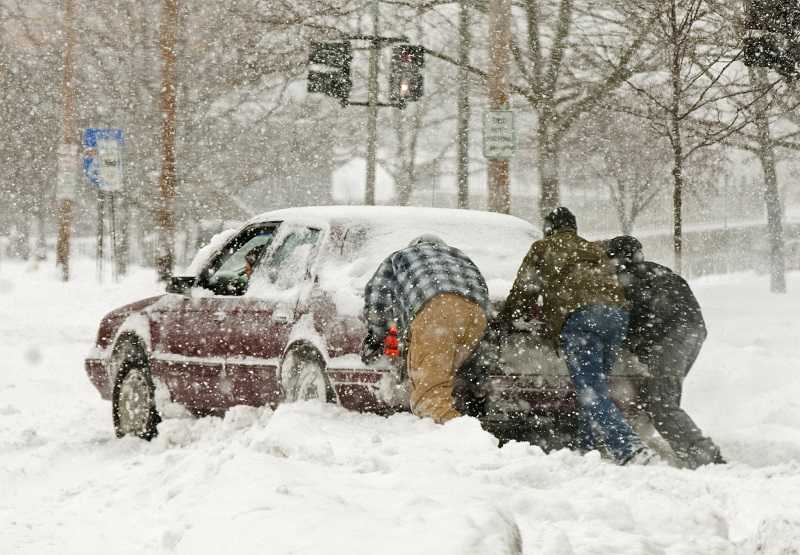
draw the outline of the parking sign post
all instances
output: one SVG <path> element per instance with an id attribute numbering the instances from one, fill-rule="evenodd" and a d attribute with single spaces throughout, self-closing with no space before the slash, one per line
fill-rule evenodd
<path id="1" fill-rule="evenodd" d="M 118 260 L 114 211 L 115 193 L 122 190 L 124 177 L 123 166 L 124 133 L 120 128 L 88 128 L 84 131 L 83 148 L 84 146 L 83 164 L 84 172 L 90 182 L 97 190 L 98 211 L 96 256 L 98 281 L 102 280 L 103 271 L 104 243 L 106 212 L 110 215 L 109 227 L 113 280 L 118 278 L 117 264 Z"/>

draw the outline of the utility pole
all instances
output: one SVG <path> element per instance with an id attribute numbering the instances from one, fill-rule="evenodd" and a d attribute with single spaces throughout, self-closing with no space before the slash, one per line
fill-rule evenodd
<path id="1" fill-rule="evenodd" d="M 370 51 L 368 83 L 368 110 L 367 133 L 367 161 L 365 195 L 365 205 L 375 205 L 376 177 L 377 142 L 378 92 L 379 86 L 378 82 L 379 56 L 381 46 L 380 41 L 376 40 L 371 41 Z M 379 7 L 378 0 L 372 1 L 373 33 L 375 37 L 379 37 Z"/>
<path id="2" fill-rule="evenodd" d="M 489 4 L 488 20 L 489 34 L 489 60 L 488 83 L 489 107 L 490 111 L 509 110 L 509 87 L 508 76 L 510 53 L 511 25 L 511 0 L 491 0 Z M 509 168 L 509 159 L 489 159 L 487 169 L 488 206 L 489 210 L 502 213 L 510 213 Z"/>
<path id="3" fill-rule="evenodd" d="M 162 0 L 160 28 L 160 48 L 162 60 L 162 84 L 161 91 L 162 137 L 161 170 L 159 183 L 160 195 L 157 219 L 158 231 L 158 251 L 156 261 L 156 269 L 161 280 L 167 280 L 172 275 L 174 263 L 174 234 L 175 230 L 174 211 L 174 202 L 176 191 L 175 137 L 176 133 L 176 51 L 178 16 L 178 0 Z"/>
<path id="4" fill-rule="evenodd" d="M 64 30 L 65 38 L 63 82 L 62 86 L 63 108 L 63 132 L 62 143 L 59 153 L 58 183 L 56 193 L 56 199 L 59 204 L 58 211 L 58 229 L 56 261 L 61 270 L 61 277 L 64 282 L 69 280 L 70 241 L 72 220 L 72 207 L 76 183 L 76 165 L 78 152 L 76 118 L 76 100 L 74 78 L 74 58 L 75 36 L 73 27 L 74 13 L 73 0 L 65 0 L 64 15 Z"/>
<path id="5" fill-rule="evenodd" d="M 459 80 L 458 103 L 457 148 L 457 168 L 458 208 L 469 208 L 469 169 L 470 119 L 471 115 L 469 93 L 469 78 L 470 74 L 467 68 L 471 48 L 470 11 L 468 0 L 462 0 L 459 9 Z"/>

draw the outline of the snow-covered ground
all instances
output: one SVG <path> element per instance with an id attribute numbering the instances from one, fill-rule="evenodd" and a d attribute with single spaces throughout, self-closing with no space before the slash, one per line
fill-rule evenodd
<path id="1" fill-rule="evenodd" d="M 281 406 L 277 411 L 239 407 L 223 418 L 167 420 L 154 442 L 113 438 L 110 405 L 100 399 L 84 374 L 82 362 L 93 341 L 99 319 L 109 309 L 159 290 L 150 272 L 137 271 L 121 284 L 96 285 L 93 263 L 78 261 L 70 284 L 60 284 L 52 267 L 37 271 L 5 261 L 0 266 L 0 554 L 255 553 L 429 554 L 576 553 L 800 553 L 800 274 L 790 275 L 788 296 L 768 295 L 766 277 L 747 274 L 702 279 L 694 284 L 710 325 L 710 338 L 686 386 L 685 404 L 701 426 L 720 443 L 731 464 L 692 471 L 661 467 L 617 467 L 592 454 L 584 457 L 565 451 L 548 455 L 524 443 L 500 447 L 473 419 L 462 418 L 441 426 L 403 414 L 384 419 L 312 403 Z"/>

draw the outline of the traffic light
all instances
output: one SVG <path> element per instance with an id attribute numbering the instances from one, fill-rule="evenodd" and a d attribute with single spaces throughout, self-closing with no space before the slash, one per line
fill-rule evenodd
<path id="1" fill-rule="evenodd" d="M 788 36 L 793 35 L 800 27 L 800 2 L 796 0 L 752 0 L 747 11 L 745 25 L 746 29 L 778 33 Z"/>
<path id="2" fill-rule="evenodd" d="M 756 37 L 745 37 L 742 52 L 743 61 L 746 66 L 766 67 L 775 71 L 789 81 L 795 80 L 800 74 L 798 70 L 798 62 L 800 62 L 800 52 L 797 45 L 785 44 L 784 40 L 779 39 L 774 35 L 765 35 Z"/>
<path id="3" fill-rule="evenodd" d="M 352 87 L 351 70 L 352 52 L 350 42 L 312 42 L 309 57 L 309 63 L 317 69 L 309 69 L 307 85 L 307 91 L 311 93 L 322 93 L 340 100 L 343 106 L 347 105 Z"/>
<path id="4" fill-rule="evenodd" d="M 782 49 L 777 40 L 774 36 L 766 35 L 755 37 L 745 37 L 742 52 L 744 64 L 747 66 L 772 67 L 778 65 L 783 54 Z"/>
<path id="5" fill-rule="evenodd" d="M 423 94 L 424 81 L 422 71 L 424 64 L 424 47 L 415 45 L 404 44 L 393 47 L 392 52 L 390 71 L 390 78 L 389 97 L 391 101 L 398 104 L 400 108 L 404 108 L 406 102 L 417 101 Z"/>
<path id="6" fill-rule="evenodd" d="M 798 31 L 800 31 L 800 0 L 752 0 L 746 14 L 745 28 L 751 33 L 744 40 L 742 55 L 743 61 L 746 66 L 766 67 L 772 69 L 789 81 L 796 79 L 800 74 L 798 67 L 800 60 L 800 45 L 798 45 Z"/>

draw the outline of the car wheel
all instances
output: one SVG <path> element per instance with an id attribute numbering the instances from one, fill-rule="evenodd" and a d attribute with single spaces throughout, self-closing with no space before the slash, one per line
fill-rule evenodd
<path id="1" fill-rule="evenodd" d="M 157 435 L 157 425 L 161 420 L 156 409 L 155 394 L 155 387 L 146 360 L 141 356 L 128 357 L 123 361 L 115 382 L 112 405 L 114 426 L 117 437 L 129 436 L 135 436 L 149 441 Z"/>
<path id="2" fill-rule="evenodd" d="M 287 356 L 282 374 L 285 400 L 289 402 L 304 400 L 319 400 L 323 402 L 334 402 L 334 393 L 324 372 L 324 368 L 318 357 L 305 353 L 293 352 Z"/>

